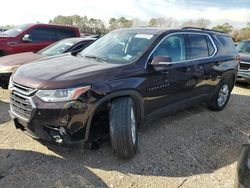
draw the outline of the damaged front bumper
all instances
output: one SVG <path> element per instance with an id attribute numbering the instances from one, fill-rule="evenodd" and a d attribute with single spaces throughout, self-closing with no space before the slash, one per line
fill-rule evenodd
<path id="1" fill-rule="evenodd" d="M 26 87 L 26 93 L 24 94 L 15 88 L 16 89 L 9 91 L 11 92 L 10 99 L 10 115 L 14 121 L 15 127 L 22 130 L 33 138 L 43 142 L 47 142 L 62 146 L 75 147 L 83 147 L 85 142 L 88 138 L 88 130 L 87 130 L 89 111 L 91 108 L 91 103 L 88 101 L 92 99 L 85 96 L 83 96 L 78 99 L 79 100 L 73 101 L 50 103 L 44 102 L 34 95 L 35 91 L 30 91 L 30 93 Z"/>

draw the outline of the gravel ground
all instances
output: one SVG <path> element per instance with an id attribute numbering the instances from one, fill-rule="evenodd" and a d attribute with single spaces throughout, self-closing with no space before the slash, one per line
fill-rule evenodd
<path id="1" fill-rule="evenodd" d="M 7 90 L 0 90 L 0 188 L 8 187 L 12 188 L 19 187 L 123 187 L 189 187 L 195 188 L 208 187 L 214 188 L 219 187 L 229 188 L 233 186 L 236 165 L 240 148 L 242 144 L 248 142 L 250 130 L 250 86 L 242 85 L 238 85 L 234 89 L 229 103 L 225 110 L 218 112 L 212 112 L 202 105 L 196 106 L 168 117 L 162 118 L 152 122 L 148 122 L 139 132 L 139 152 L 132 160 L 126 161 L 119 160 L 112 155 L 109 141 L 103 144 L 100 149 L 96 151 L 90 150 L 80 151 L 82 150 L 64 151 L 52 150 L 47 148 L 20 131 L 15 129 L 13 124 L 8 115 L 9 106 L 8 99 L 9 95 Z"/>

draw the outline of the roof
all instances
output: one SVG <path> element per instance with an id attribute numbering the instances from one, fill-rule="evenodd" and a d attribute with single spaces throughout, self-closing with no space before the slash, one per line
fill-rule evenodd
<path id="1" fill-rule="evenodd" d="M 131 30 L 131 31 L 136 33 L 151 34 L 160 34 L 166 32 L 177 32 L 186 31 L 184 32 L 191 31 L 197 31 L 203 33 L 201 32 L 210 33 L 216 34 L 229 36 L 228 35 L 228 34 L 221 32 L 209 29 L 194 27 L 186 27 L 179 29 L 168 28 L 150 27 L 141 27 L 137 28 L 129 28 L 117 29 L 121 31 L 124 30 Z"/>
<path id="2" fill-rule="evenodd" d="M 37 23 L 26 23 L 28 24 L 23 24 L 21 25 L 26 25 L 31 27 L 32 26 L 50 26 L 54 27 L 52 26 L 57 27 L 63 27 L 74 28 L 78 28 L 73 26 L 67 25 L 63 25 L 55 24 L 51 24 Z"/>

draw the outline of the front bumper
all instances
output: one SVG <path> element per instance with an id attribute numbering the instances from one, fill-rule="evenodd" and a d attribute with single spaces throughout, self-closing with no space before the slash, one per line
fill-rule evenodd
<path id="1" fill-rule="evenodd" d="M 6 89 L 8 88 L 9 80 L 12 74 L 13 73 L 0 73 L 0 87 L 2 87 Z"/>
<path id="2" fill-rule="evenodd" d="M 11 106 L 10 115 L 14 121 L 15 127 L 22 130 L 29 135 L 35 139 L 39 140 L 43 143 L 51 143 L 62 146 L 71 147 L 79 147 L 83 148 L 85 141 L 86 126 L 88 117 L 88 113 L 89 107 L 87 101 L 82 100 L 66 102 L 54 103 L 45 103 L 35 96 L 29 97 L 32 102 L 32 111 L 29 119 L 24 118 L 15 112 Z"/>
<path id="3" fill-rule="evenodd" d="M 240 82 L 242 82 L 250 84 L 250 70 L 248 71 L 243 71 L 239 70 L 236 80 Z"/>

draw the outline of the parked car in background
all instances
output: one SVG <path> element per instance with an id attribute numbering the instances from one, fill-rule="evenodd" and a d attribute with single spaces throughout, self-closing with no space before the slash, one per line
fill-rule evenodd
<path id="1" fill-rule="evenodd" d="M 224 109 L 228 102 L 233 88 L 238 69 L 239 57 L 232 40 L 228 35 L 210 30 L 195 28 L 188 28 L 168 30 L 159 28 L 132 28 L 113 31 L 105 35 L 86 48 L 76 57 L 68 55 L 21 66 L 11 77 L 9 86 L 10 94 L 10 114 L 14 121 L 16 128 L 27 131 L 35 138 L 41 140 L 64 146 L 68 146 L 83 143 L 95 143 L 100 139 L 110 136 L 113 153 L 121 158 L 129 158 L 134 156 L 137 150 L 138 142 L 137 127 L 149 118 L 154 118 L 171 113 L 202 102 L 206 102 L 211 110 L 218 111 Z"/>
<path id="2" fill-rule="evenodd" d="M 36 52 L 49 45 L 59 40 L 66 38 L 76 37 L 80 37 L 80 33 L 78 29 L 74 27 L 46 24 L 25 24 L 20 26 L 19 26 L 0 33 L 0 56 L 8 55 L 17 53 L 26 52 Z"/>
<path id="3" fill-rule="evenodd" d="M 72 55 L 77 55 L 77 53 L 84 49 L 87 46 L 96 40 L 95 38 L 67 38 L 69 39 L 64 39 L 53 44 L 37 52 L 28 52 L 10 55 L 2 57 L 0 57 L 0 87 L 7 89 L 9 83 L 9 79 L 13 71 L 17 69 L 20 66 L 24 64 L 30 63 L 36 60 L 43 59 L 48 56 L 51 56 L 45 59 L 50 59 L 51 57 L 52 56 L 65 53 L 71 52 Z"/>
<path id="4" fill-rule="evenodd" d="M 241 60 L 239 68 L 238 77 L 237 75 L 237 80 L 238 82 L 242 82 L 250 84 L 250 38 L 249 40 L 245 40 L 240 42 L 237 46 L 237 49 L 240 54 Z"/>

